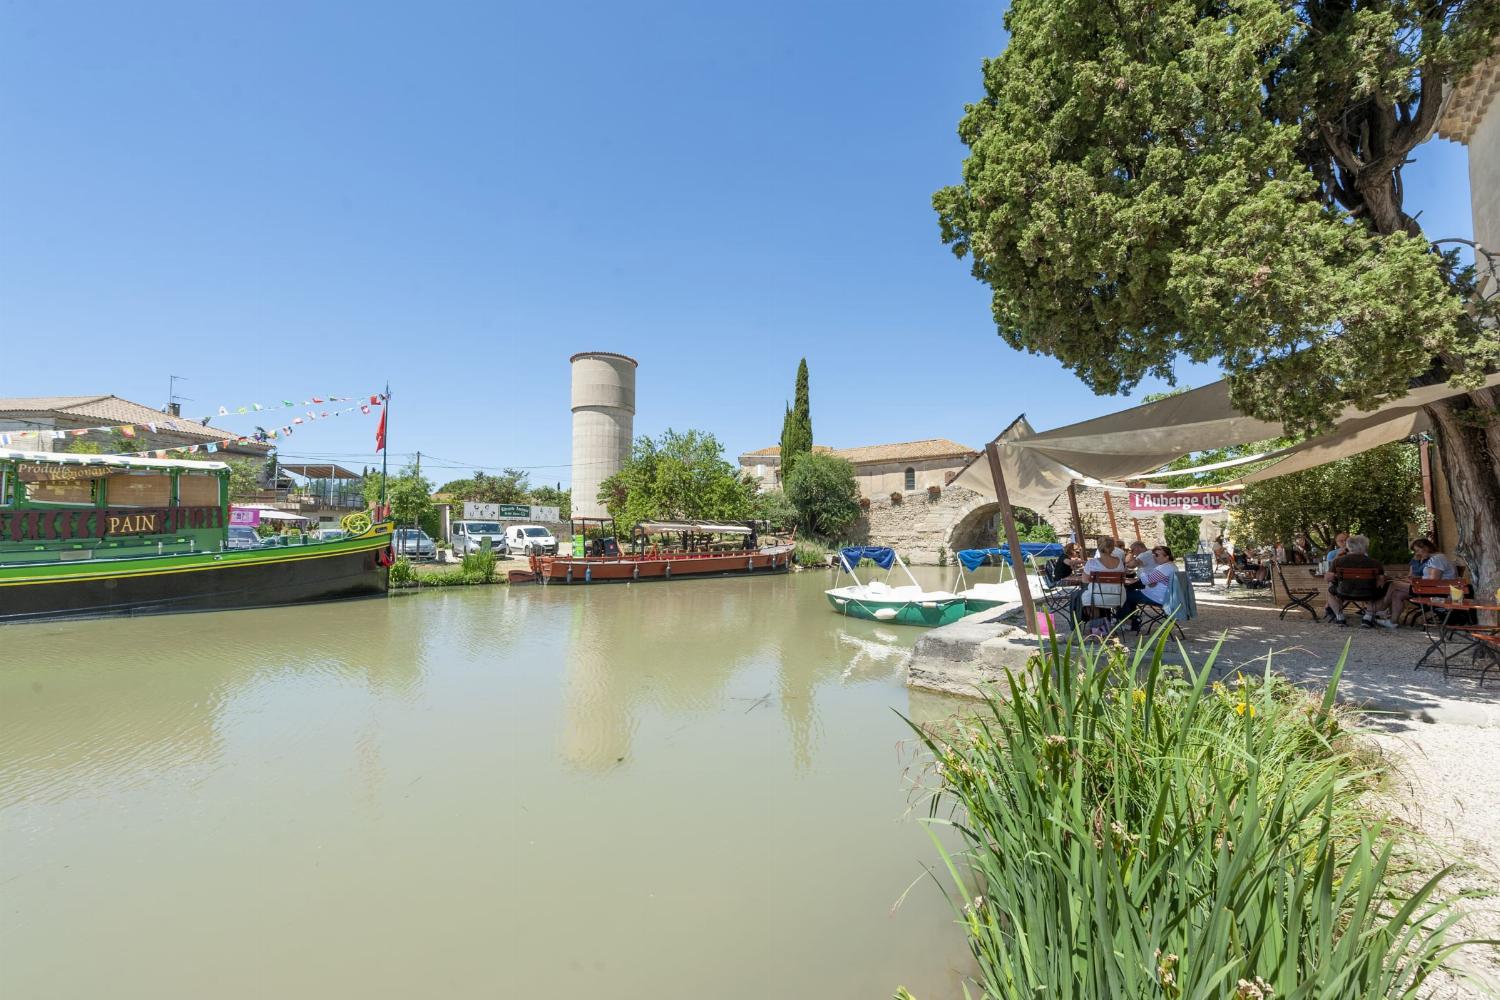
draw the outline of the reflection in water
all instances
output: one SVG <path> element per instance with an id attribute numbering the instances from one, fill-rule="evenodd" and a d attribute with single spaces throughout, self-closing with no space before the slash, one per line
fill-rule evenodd
<path id="1" fill-rule="evenodd" d="M 893 906 L 933 856 L 927 834 L 905 817 L 910 736 L 895 712 L 938 715 L 943 701 L 907 696 L 899 675 L 915 632 L 840 618 L 827 610 L 822 573 L 625 586 L 472 589 L 312 607 L 0 628 L 0 996 L 49 998 L 486 995 L 745 998 L 778 991 L 825 1000 L 886 995 L 903 983 L 923 997 L 955 996 L 966 953 L 941 893 L 917 890 Z"/>

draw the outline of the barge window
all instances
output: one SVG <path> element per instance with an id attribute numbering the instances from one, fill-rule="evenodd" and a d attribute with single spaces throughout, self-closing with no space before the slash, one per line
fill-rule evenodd
<path id="1" fill-rule="evenodd" d="M 27 497 L 29 501 L 45 503 L 74 504 L 92 504 L 96 502 L 99 479 L 77 479 L 56 481 L 33 481 L 27 483 Z"/>
<path id="2" fill-rule="evenodd" d="M 169 473 L 133 472 L 108 477 L 107 502 L 110 507 L 166 507 L 171 501 L 171 478 Z"/>
<path id="3" fill-rule="evenodd" d="M 218 506 L 220 502 L 220 478 L 214 474 L 200 474 L 184 473 L 179 476 L 178 488 L 180 504 L 184 506 Z"/>
<path id="4" fill-rule="evenodd" d="M 13 477 L 9 469 L 0 468 L 0 507 L 12 506 L 14 499 L 13 494 L 14 490 Z"/>

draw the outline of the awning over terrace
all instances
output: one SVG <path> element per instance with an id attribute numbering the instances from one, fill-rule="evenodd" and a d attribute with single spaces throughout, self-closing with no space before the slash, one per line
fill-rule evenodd
<path id="1" fill-rule="evenodd" d="M 1098 485 L 1150 479 L 1170 462 L 1196 452 L 1275 438 L 1283 433 L 1281 425 L 1242 415 L 1230 403 L 1227 383 L 1221 381 L 1179 395 L 1037 434 L 1021 416 L 995 438 L 1012 503 L 1040 509 L 1051 505 L 1073 482 Z M 1235 482 L 1256 482 L 1309 468 L 1405 438 L 1429 428 L 1423 405 L 1468 391 L 1443 383 L 1420 388 L 1371 412 L 1346 407 L 1331 432 L 1284 449 L 1211 466 L 1217 468 L 1268 460 L 1274 463 Z M 986 455 L 981 455 L 957 476 L 953 483 L 990 497 L 996 495 Z M 1500 385 L 1500 373 L 1487 377 L 1485 386 Z"/>

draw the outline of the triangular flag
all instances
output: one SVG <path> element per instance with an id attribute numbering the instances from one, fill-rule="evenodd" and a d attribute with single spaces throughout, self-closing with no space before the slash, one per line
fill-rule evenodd
<path id="1" fill-rule="evenodd" d="M 257 403 L 253 403 L 254 410 L 258 412 L 263 410 L 265 408 L 261 404 Z"/>
<path id="2" fill-rule="evenodd" d="M 206 446 L 208 452 L 212 453 L 218 451 L 218 445 L 215 443 L 210 443 Z"/>
<path id="3" fill-rule="evenodd" d="M 293 419 L 293 424 L 301 424 L 305 421 L 300 417 L 298 417 Z"/>
<path id="4" fill-rule="evenodd" d="M 296 404 L 289 400 L 282 400 L 283 405 L 288 408 L 292 407 Z"/>
<path id="5" fill-rule="evenodd" d="M 155 423 L 148 423 L 146 426 L 151 433 L 157 433 L 157 427 Z"/>
<path id="6" fill-rule="evenodd" d="M 237 409 L 237 413 L 244 414 L 248 412 L 247 407 L 242 406 Z"/>
<path id="7" fill-rule="evenodd" d="M 221 405 L 218 409 L 218 415 L 226 416 L 230 413 L 227 408 Z"/>
<path id="8" fill-rule="evenodd" d="M 133 425 L 125 425 L 120 427 L 120 432 L 124 437 L 132 439 L 136 437 L 135 429 Z"/>
<path id="9" fill-rule="evenodd" d="M 375 395 L 371 395 L 369 398 L 369 404 L 373 406 L 375 405 L 379 405 L 378 397 Z"/>
<path id="10" fill-rule="evenodd" d="M 312 397 L 314 398 L 310 401 L 315 404 L 321 404 L 325 401 L 321 398 L 317 397 Z"/>
<path id="11" fill-rule="evenodd" d="M 382 451 L 386 448 L 387 432 L 386 422 L 387 412 L 383 410 L 376 432 L 376 451 Z"/>

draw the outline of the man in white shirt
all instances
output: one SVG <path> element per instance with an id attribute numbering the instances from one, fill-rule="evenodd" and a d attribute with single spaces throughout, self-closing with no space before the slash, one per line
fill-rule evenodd
<path id="1" fill-rule="evenodd" d="M 1131 543 L 1128 556 L 1125 561 L 1127 568 L 1134 569 L 1141 573 L 1151 570 L 1156 563 L 1153 554 L 1142 542 L 1138 540 Z"/>

